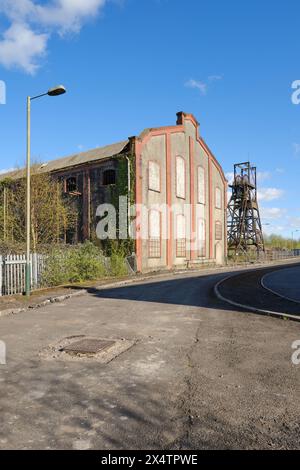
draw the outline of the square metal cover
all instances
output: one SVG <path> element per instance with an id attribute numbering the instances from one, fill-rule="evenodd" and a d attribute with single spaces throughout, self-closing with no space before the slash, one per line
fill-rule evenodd
<path id="1" fill-rule="evenodd" d="M 83 339 L 70 344 L 62 349 L 65 352 L 73 354 L 84 354 L 91 355 L 96 354 L 113 346 L 116 343 L 113 341 L 93 339 Z"/>

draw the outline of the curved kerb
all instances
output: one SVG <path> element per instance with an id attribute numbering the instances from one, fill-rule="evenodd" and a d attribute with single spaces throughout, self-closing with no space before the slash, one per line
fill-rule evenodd
<path id="1" fill-rule="evenodd" d="M 300 316 L 288 314 L 283 312 L 276 312 L 263 309 L 259 309 L 250 305 L 241 304 L 225 297 L 220 293 L 219 287 L 228 280 L 234 277 L 239 277 L 240 273 L 237 275 L 231 275 L 219 281 L 214 287 L 214 292 L 217 298 L 222 301 L 231 305 L 237 307 L 254 312 L 258 314 L 275 317 L 282 319 L 288 319 L 300 322 Z"/>

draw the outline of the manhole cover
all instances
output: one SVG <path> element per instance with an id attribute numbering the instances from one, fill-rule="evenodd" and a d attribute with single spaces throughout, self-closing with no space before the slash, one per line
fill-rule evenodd
<path id="1" fill-rule="evenodd" d="M 110 341 L 93 339 L 83 339 L 72 343 L 62 348 L 62 352 L 63 351 L 70 354 L 79 354 L 92 355 L 96 354 L 113 346 L 115 343 L 114 341 Z"/>
<path id="2" fill-rule="evenodd" d="M 81 335 L 65 337 L 59 341 L 48 346 L 39 353 L 40 357 L 45 360 L 79 361 L 84 362 L 96 361 L 102 364 L 107 364 L 120 355 L 129 349 L 138 342 L 134 339 L 130 340 L 123 338 L 114 339 L 106 338 L 98 338 Z"/>

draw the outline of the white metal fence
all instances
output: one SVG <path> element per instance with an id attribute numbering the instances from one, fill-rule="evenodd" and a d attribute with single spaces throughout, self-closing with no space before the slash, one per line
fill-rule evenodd
<path id="1" fill-rule="evenodd" d="M 7 256 L 0 256 L 0 295 L 8 295 L 21 294 L 25 292 L 26 264 L 26 255 L 9 255 Z M 41 286 L 42 274 L 45 264 L 45 256 L 34 253 L 30 255 L 31 277 L 31 288 L 35 289 Z"/>

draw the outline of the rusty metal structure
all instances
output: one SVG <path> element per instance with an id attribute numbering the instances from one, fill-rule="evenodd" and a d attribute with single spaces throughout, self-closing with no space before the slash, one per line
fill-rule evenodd
<path id="1" fill-rule="evenodd" d="M 228 206 L 228 251 L 234 251 L 236 254 L 241 253 L 247 253 L 256 250 L 257 254 L 265 251 L 262 227 L 257 199 L 257 178 L 256 167 L 252 166 L 249 161 L 244 163 L 239 163 L 234 165 L 234 176 L 232 184 L 230 186 L 232 193 Z"/>

